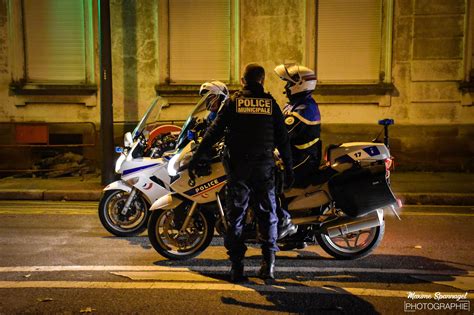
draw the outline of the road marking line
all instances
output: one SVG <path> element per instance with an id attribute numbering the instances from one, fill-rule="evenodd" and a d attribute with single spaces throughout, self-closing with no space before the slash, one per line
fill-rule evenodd
<path id="1" fill-rule="evenodd" d="M 473 217 L 474 215 L 474 213 L 457 213 L 437 212 L 412 212 L 406 211 L 408 212 L 400 212 L 400 215 L 403 216 L 450 216 L 469 217 Z"/>
<path id="2" fill-rule="evenodd" d="M 33 201 L 28 201 L 0 200 L 0 206 L 5 205 L 26 206 L 35 206 L 42 205 L 55 206 L 59 205 L 64 206 L 98 206 L 99 202 L 79 201 L 47 201 L 43 200 Z"/>
<path id="3" fill-rule="evenodd" d="M 216 282 L 220 281 L 220 280 L 200 274 L 196 272 L 181 272 L 159 271 L 147 271 L 143 272 L 111 272 L 111 274 L 128 278 L 135 281 L 147 280 L 164 281 L 174 281 L 189 282 L 193 281 L 206 282 Z"/>
<path id="4" fill-rule="evenodd" d="M 37 209 L 49 210 L 50 209 L 52 210 L 57 209 L 61 210 L 74 209 L 80 210 L 83 209 L 96 209 L 99 207 L 87 206 L 82 207 L 80 206 L 68 206 L 62 205 L 52 206 L 46 205 L 48 206 L 20 206 L 14 205 L 16 206 L 8 205 L 0 205 L 0 209 L 24 210 Z"/>
<path id="5" fill-rule="evenodd" d="M 260 292 L 302 293 L 332 294 L 379 297 L 407 298 L 409 292 L 401 290 L 368 289 L 364 288 L 336 287 L 330 286 L 316 287 L 300 286 L 296 285 L 286 286 L 277 282 L 273 285 L 244 284 L 240 285 L 225 283 L 190 283 L 168 282 L 100 282 L 78 281 L 0 281 L 0 289 L 7 289 L 41 288 L 76 289 L 155 289 L 190 290 L 225 291 Z M 421 295 L 431 295 L 434 293 L 417 291 L 416 293 Z M 474 293 L 467 293 L 467 299 L 474 299 Z M 446 295 L 453 294 L 453 292 L 442 292 L 441 294 Z"/>
<path id="6" fill-rule="evenodd" d="M 175 267 L 167 266 L 113 266 L 115 265 L 106 266 L 102 265 L 90 266 L 70 265 L 72 266 L 22 266 L 0 267 L 0 273 L 13 272 L 46 272 L 69 271 L 146 271 L 179 272 L 229 272 L 230 266 L 179 266 Z M 435 270 L 413 269 L 392 269 L 370 268 L 355 268 L 333 267 L 280 267 L 276 266 L 276 272 L 283 272 L 316 273 L 369 273 L 392 274 L 423 275 L 455 275 L 470 276 L 474 277 L 474 271 L 466 270 Z M 259 266 L 246 266 L 245 270 L 258 270 Z"/>
<path id="7" fill-rule="evenodd" d="M 97 215 L 97 210 L 74 210 L 66 209 L 62 210 L 58 209 L 50 210 L 39 210 L 20 209 L 16 210 L 10 209 L 6 209 L 8 210 L 0 210 L 0 215 Z"/>
<path id="8" fill-rule="evenodd" d="M 438 276 L 428 275 L 412 275 L 411 277 L 416 279 L 423 280 L 429 282 L 453 287 L 460 290 L 470 291 L 474 291 L 474 277 L 456 276 L 442 276 L 436 275 Z"/>
<path id="9" fill-rule="evenodd" d="M 409 205 L 403 205 L 403 208 L 467 208 L 474 209 L 474 206 L 470 205 L 426 205 L 420 204 L 414 205 L 416 204 L 411 204 Z"/>
<path id="10" fill-rule="evenodd" d="M 65 209 L 63 210 L 70 209 L 96 209 L 99 207 L 95 206 L 93 206 L 65 205 L 35 205 L 37 206 L 31 205 L 25 205 L 27 206 L 19 205 L 0 205 L 1 210 L 2 209 L 16 209 L 21 210 L 26 209 L 24 210 L 33 209 Z"/>

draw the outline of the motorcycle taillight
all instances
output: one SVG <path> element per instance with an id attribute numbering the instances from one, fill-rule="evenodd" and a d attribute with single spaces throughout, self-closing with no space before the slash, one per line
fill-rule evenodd
<path id="1" fill-rule="evenodd" d="M 398 208 L 402 208 L 403 207 L 403 203 L 402 203 L 401 199 L 397 199 L 399 198 L 396 199 Z"/>
<path id="2" fill-rule="evenodd" d="M 388 158 L 386 159 L 385 160 L 385 166 L 387 171 L 391 170 L 392 168 L 393 170 L 392 166 L 394 166 L 393 159 L 394 158 Z"/>

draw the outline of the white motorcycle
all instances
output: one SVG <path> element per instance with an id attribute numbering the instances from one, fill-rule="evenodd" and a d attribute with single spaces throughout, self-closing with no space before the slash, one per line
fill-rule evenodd
<path id="1" fill-rule="evenodd" d="M 138 235 L 146 229 L 150 213 L 149 206 L 159 198 L 166 195 L 170 192 L 170 177 L 167 171 L 167 165 L 169 160 L 178 149 L 184 147 L 193 137 L 207 128 L 205 117 L 208 113 L 204 101 L 209 94 L 205 94 L 198 102 L 182 129 L 167 125 L 156 128 L 149 132 L 157 121 L 163 107 L 167 104 L 165 99 L 159 97 L 155 98 L 132 133 L 128 132 L 124 135 L 124 147 L 116 150 L 121 155 L 116 162 L 115 172 L 122 175 L 120 179 L 106 186 L 98 207 L 99 218 L 106 230 L 117 236 L 131 236 Z M 176 136 L 176 130 L 182 131 Z"/>
<path id="2" fill-rule="evenodd" d="M 293 222 L 298 225 L 297 233 L 279 240 L 280 249 L 293 249 L 303 242 L 317 243 L 329 254 L 338 259 L 354 259 L 367 256 L 377 247 L 383 237 L 385 228 L 384 217 L 384 209 L 391 209 L 396 215 L 396 207 L 401 205 L 392 193 L 389 183 L 389 171 L 392 161 L 388 146 L 388 127 L 394 120 L 387 119 L 379 122 L 385 129 L 385 143 L 370 142 L 347 143 L 329 146 L 327 150 L 327 165 L 321 169 L 317 181 L 305 189 L 292 189 L 284 192 L 283 205 L 291 213 Z M 191 142 L 183 148 L 168 162 L 168 170 L 171 177 L 170 186 L 173 192 L 157 200 L 150 209 L 152 213 L 148 226 L 148 236 L 153 247 L 159 254 L 170 259 L 188 259 L 199 255 L 210 243 L 214 235 L 214 227 L 220 235 L 225 235 L 228 225 L 225 213 L 225 191 L 226 177 L 221 158 L 223 151 L 221 143 L 214 147 L 215 155 L 211 161 L 207 175 L 195 179 L 188 176 L 187 167 L 197 143 Z M 258 241 L 256 221 L 251 210 L 247 212 L 244 231 L 248 243 L 254 243 Z"/>

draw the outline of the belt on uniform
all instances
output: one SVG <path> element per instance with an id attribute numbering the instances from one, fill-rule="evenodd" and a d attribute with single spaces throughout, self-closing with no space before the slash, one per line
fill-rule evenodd
<path id="1" fill-rule="evenodd" d="M 297 145 L 293 145 L 298 149 L 303 150 L 308 148 L 310 147 L 319 141 L 319 138 L 316 138 L 311 141 L 303 144 Z"/>

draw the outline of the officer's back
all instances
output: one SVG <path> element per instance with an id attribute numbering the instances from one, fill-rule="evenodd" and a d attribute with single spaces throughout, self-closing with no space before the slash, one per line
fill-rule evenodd
<path id="1" fill-rule="evenodd" d="M 229 105 L 229 110 L 233 115 L 229 122 L 228 131 L 226 135 L 226 143 L 232 157 L 241 157 L 246 156 L 250 158 L 259 156 L 263 154 L 270 158 L 275 144 L 275 137 L 274 133 L 275 116 L 280 109 L 271 95 L 264 92 L 262 84 L 246 84 L 242 90 L 235 93 L 231 98 Z"/>

